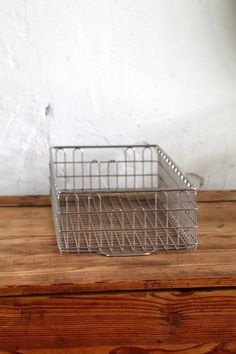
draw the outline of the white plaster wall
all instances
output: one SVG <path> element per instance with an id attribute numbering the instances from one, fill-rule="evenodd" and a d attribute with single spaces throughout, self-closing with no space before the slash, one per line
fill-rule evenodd
<path id="1" fill-rule="evenodd" d="M 199 175 L 203 178 L 203 189 L 236 188 L 236 142 L 236 0 L 25 0 L 0 0 L 0 194 L 47 194 L 49 189 L 48 178 L 48 144 L 129 144 L 141 142 L 159 143 L 186 172 Z M 200 180 L 194 176 L 197 185 Z"/>

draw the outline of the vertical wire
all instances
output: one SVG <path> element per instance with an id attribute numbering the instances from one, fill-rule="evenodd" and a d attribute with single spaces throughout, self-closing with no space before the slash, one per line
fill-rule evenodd
<path id="1" fill-rule="evenodd" d="M 115 160 L 111 160 L 107 161 L 107 186 L 106 186 L 109 191 L 111 185 L 110 182 L 110 178 L 113 177 L 112 170 L 112 164 L 115 163 Z"/>
<path id="2" fill-rule="evenodd" d="M 117 215 L 117 219 L 118 219 L 120 224 L 122 225 L 123 222 L 124 226 L 124 229 L 123 227 L 124 234 L 130 247 L 133 252 L 134 250 L 133 245 L 128 234 L 127 230 L 125 228 L 124 218 L 126 217 L 132 229 L 132 221 L 129 216 L 127 211 L 124 206 L 120 197 L 118 197 L 120 203 L 121 209 L 123 213 L 123 220 L 120 218 L 118 212 Z M 116 209 L 115 204 L 114 206 L 113 198 L 111 197 L 109 197 L 111 204 L 114 209 Z"/>
<path id="3" fill-rule="evenodd" d="M 72 173 L 73 177 L 72 176 L 73 180 L 73 189 L 75 189 L 75 156 L 76 148 L 74 148 L 72 154 L 72 171 L 73 169 Z"/>
<path id="4" fill-rule="evenodd" d="M 110 187 L 110 165 L 111 161 L 108 161 L 107 164 L 107 188 L 109 191 Z"/>
<path id="5" fill-rule="evenodd" d="M 56 149 L 55 152 L 55 159 L 56 173 L 56 179 L 58 176 L 58 158 L 57 157 L 58 153 L 58 149 Z"/>
<path id="6" fill-rule="evenodd" d="M 77 195 L 76 205 L 77 219 L 77 233 L 78 231 L 77 240 L 77 251 L 79 250 L 80 252 L 81 240 L 80 224 L 80 208 L 79 199 Z"/>
<path id="7" fill-rule="evenodd" d="M 79 206 L 79 199 L 77 195 L 75 194 L 70 194 L 66 196 L 66 219 L 67 239 L 67 243 L 66 241 L 67 246 L 68 247 L 66 247 L 69 252 L 70 248 L 70 240 L 71 242 L 69 235 L 72 234 L 74 238 L 74 241 L 77 252 L 78 252 L 79 248 L 78 242 L 79 238 L 79 220 L 76 228 L 76 226 L 72 217 L 72 212 L 70 206 L 70 200 L 72 204 L 74 202 L 76 212 L 78 218 L 79 212 L 78 214 Z"/>
<path id="8" fill-rule="evenodd" d="M 145 148 L 144 146 L 142 153 L 142 187 L 144 190 L 145 182 L 145 175 L 144 160 L 144 156 Z"/>
<path id="9" fill-rule="evenodd" d="M 143 186 L 142 186 L 144 189 L 146 184 L 145 175 L 150 175 L 151 185 L 152 188 L 153 186 L 153 165 L 152 167 L 153 161 L 153 154 L 152 150 L 149 146 L 145 146 L 143 149 L 142 154 L 142 168 L 143 182 Z M 149 168 L 151 170 L 147 172 L 150 172 L 145 174 L 145 165 L 147 165 L 148 161 L 150 165 Z M 149 152 L 149 157 L 145 158 L 145 156 L 147 153 L 148 150 Z M 148 186 L 149 188 L 149 185 Z"/>
<path id="10" fill-rule="evenodd" d="M 99 164 L 98 160 L 92 160 L 90 163 L 89 177 L 90 179 L 90 188 L 91 190 L 94 189 L 93 186 L 93 177 L 94 179 L 93 175 L 94 177 L 93 172 L 93 167 L 96 163 L 97 167 L 98 179 L 99 182 Z M 98 184 L 99 186 L 99 183 Z"/>
<path id="11" fill-rule="evenodd" d="M 82 181 L 81 186 L 82 184 L 82 190 L 84 190 L 84 153 L 82 148 L 80 149 L 81 155 L 81 169 Z"/>
<path id="12" fill-rule="evenodd" d="M 88 239 L 89 251 L 91 251 L 91 241 L 92 243 L 91 239 L 92 237 L 91 233 L 91 229 L 93 228 L 92 224 L 91 211 L 91 207 L 90 200 L 92 199 L 92 195 L 89 195 L 88 198 L 88 214 L 89 228 Z"/>
<path id="13" fill-rule="evenodd" d="M 128 147 L 125 151 L 125 188 L 127 188 L 127 177 L 128 179 L 127 174 L 127 155 Z"/>
<path id="14" fill-rule="evenodd" d="M 153 180 L 154 176 L 153 171 L 153 162 L 154 164 L 153 159 L 153 152 L 152 148 L 150 148 L 151 154 L 151 188 L 153 188 L 153 183 L 154 185 Z"/>
<path id="15" fill-rule="evenodd" d="M 116 190 L 118 190 L 119 186 L 119 180 L 118 167 L 118 163 L 116 160 Z"/>
<path id="16" fill-rule="evenodd" d="M 116 240 L 122 253 L 124 253 L 124 245 L 125 247 L 124 240 L 124 217 L 122 209 L 118 208 L 114 208 L 116 209 L 112 209 L 110 213 L 107 213 L 108 219 L 110 222 L 110 228 L 112 231 L 112 250 L 113 252 L 114 242 L 114 236 L 115 234 Z M 113 217 L 114 213 L 121 225 L 121 232 L 120 230 L 122 237 L 122 243 L 120 242 L 119 235 L 116 230 L 113 223 Z M 119 217 L 117 217 L 117 215 L 115 214 L 121 213 L 121 223 Z"/>
<path id="17" fill-rule="evenodd" d="M 176 199 L 177 197 L 176 209 L 177 207 L 177 242 L 179 246 L 180 240 L 180 220 L 179 216 L 180 210 L 179 212 L 180 206 L 180 200 L 179 202 L 180 196 L 180 190 L 177 194 Z"/>
<path id="18" fill-rule="evenodd" d="M 88 198 L 90 214 L 90 224 L 92 228 L 95 240 L 99 246 L 99 251 L 102 252 L 104 251 L 103 246 L 103 236 L 104 236 L 107 242 L 108 247 L 110 248 L 109 238 L 107 236 L 106 231 L 104 227 L 102 217 L 103 213 L 102 206 L 102 200 L 101 195 L 97 193 L 98 194 L 90 194 L 90 196 Z M 98 241 L 96 230 L 94 227 L 93 222 L 91 216 L 91 206 L 90 201 L 94 202 L 93 203 L 93 207 L 96 213 L 99 223 L 99 234 L 100 236 Z M 97 197 L 99 201 L 99 207 L 97 210 L 95 199 Z"/>
<path id="19" fill-rule="evenodd" d="M 99 160 L 98 162 L 98 176 L 99 174 L 98 181 L 98 189 L 101 190 L 101 165 Z"/>
<path id="20" fill-rule="evenodd" d="M 153 223 L 152 219 L 149 215 L 148 217 L 148 212 L 147 210 L 143 208 L 142 204 L 138 198 L 137 195 L 135 199 L 140 208 L 145 210 L 145 215 L 146 221 L 144 223 L 146 226 L 145 228 L 147 229 L 147 221 L 148 221 L 151 226 L 151 227 L 155 229 L 155 227 Z M 152 240 L 151 239 L 148 234 L 148 232 L 146 232 L 146 236 L 145 236 L 148 240 L 154 249 L 155 249 L 155 245 L 154 245 Z M 145 198 L 145 202 L 149 205 L 150 211 L 149 209 L 150 213 L 153 209 L 152 208 L 152 206 L 148 200 L 148 199 Z M 141 225 L 142 223 L 139 217 L 137 216 L 138 221 L 139 221 Z M 128 199 L 130 206 L 131 204 L 131 203 Z"/>
<path id="21" fill-rule="evenodd" d="M 133 170 L 134 177 L 134 181 L 133 188 L 136 189 L 136 151 L 134 147 L 133 150 L 133 162 L 134 160 L 133 165 L 133 166 L 134 172 Z"/>
<path id="22" fill-rule="evenodd" d="M 67 162 L 66 153 L 65 149 L 63 149 L 64 155 L 64 188 L 66 191 L 67 187 Z"/>
<path id="23" fill-rule="evenodd" d="M 65 240 L 65 244 L 66 250 L 68 250 L 69 240 L 69 212 L 70 212 L 68 199 L 69 197 L 69 195 L 67 195 L 65 201 L 66 199 L 66 225 Z"/>
<path id="24" fill-rule="evenodd" d="M 131 188 L 136 188 L 134 187 L 135 185 L 135 149 L 132 147 L 127 147 L 125 153 L 125 187 L 127 190 L 129 182 L 128 170 L 128 166 L 133 167 L 133 175 L 130 176 L 131 177 L 133 176 L 133 184 Z M 128 154 L 129 150 L 130 151 L 132 152 L 131 159 L 131 160 L 129 159 Z M 131 178 L 130 179 L 131 181 Z"/>
<path id="25" fill-rule="evenodd" d="M 166 249 L 169 249 L 169 240 L 171 241 L 173 246 L 174 246 L 175 249 L 178 249 L 176 245 L 176 241 L 175 243 L 171 236 L 169 230 L 166 230 L 165 223 L 164 224 L 160 217 L 158 218 L 157 216 L 157 219 L 162 228 L 166 234 Z M 155 202 L 156 206 L 159 206 L 159 204 L 157 197 L 157 193 L 156 192 L 155 198 Z M 167 193 L 163 191 L 161 191 L 161 194 L 167 195 Z M 161 205 L 160 211 L 161 209 L 163 213 L 163 210 L 165 210 L 161 204 L 160 207 Z M 176 232 L 176 229 L 175 230 Z"/>
<path id="26" fill-rule="evenodd" d="M 83 174 L 84 176 L 83 169 L 83 149 L 79 148 L 74 148 L 73 151 L 73 172 L 73 188 L 76 189 L 78 185 L 78 184 L 76 180 L 76 167 L 77 163 L 80 167 L 81 168 L 77 169 L 79 173 L 78 174 L 78 178 L 82 178 L 81 179 L 81 184 L 79 184 L 79 189 L 83 189 Z M 77 161 L 78 151 L 80 154 Z M 80 182 L 80 180 L 77 181 L 79 182 Z M 81 169 L 81 173 L 80 171 Z"/>
<path id="27" fill-rule="evenodd" d="M 137 235 L 136 220 L 137 219 L 142 227 L 144 232 L 144 251 L 146 251 L 147 245 L 147 231 L 146 216 L 146 212 L 145 208 L 141 207 L 136 207 L 138 208 L 133 209 L 133 227 L 135 231 L 135 232 Z M 138 216 L 138 213 L 141 212 L 143 216 L 143 223 Z M 136 245 L 136 238 L 134 233 L 133 235 L 133 240 L 134 248 Z"/>

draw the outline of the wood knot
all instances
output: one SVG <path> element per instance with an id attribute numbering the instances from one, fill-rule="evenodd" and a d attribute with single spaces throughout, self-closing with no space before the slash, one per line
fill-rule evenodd
<path id="1" fill-rule="evenodd" d="M 219 226 L 218 224 L 218 229 L 222 229 L 225 225 L 224 224 L 220 224 Z"/>
<path id="2" fill-rule="evenodd" d="M 181 316 L 179 314 L 175 313 L 171 313 L 168 318 L 169 322 L 171 325 L 172 326 L 176 327 L 180 326 L 181 318 Z"/>

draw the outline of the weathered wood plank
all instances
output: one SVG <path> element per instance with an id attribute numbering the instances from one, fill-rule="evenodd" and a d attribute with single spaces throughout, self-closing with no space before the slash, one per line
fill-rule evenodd
<path id="1" fill-rule="evenodd" d="M 53 235 L 55 234 L 52 216 L 50 207 L 5 207 L 0 209 L 0 237 L 5 236 L 5 237 L 22 238 L 22 242 L 24 242 L 24 236 L 29 236 L 34 237 L 38 235 Z"/>
<path id="2" fill-rule="evenodd" d="M 84 256 L 63 256 L 58 253 L 50 207 L 4 207 L 0 209 L 0 296 L 7 295 L 32 294 L 54 292 L 76 292 L 120 290 L 140 290 L 165 288 L 220 287 L 235 286 L 236 282 L 236 202 L 213 202 L 211 203 L 199 203 L 199 209 L 198 213 L 199 223 L 198 233 L 199 237 L 199 246 L 196 251 L 184 252 L 161 253 L 145 257 L 126 257 Z"/>
<path id="3" fill-rule="evenodd" d="M 27 195 L 25 196 L 0 196 L 0 207 L 9 206 L 50 206 L 51 204 L 50 195 Z M 198 202 L 209 202 L 232 201 L 236 201 L 236 190 L 219 190 L 209 191 L 211 190 L 206 191 L 200 190 L 198 193 Z"/>
<path id="4" fill-rule="evenodd" d="M 223 190 L 205 191 L 201 190 L 199 191 L 198 192 L 198 202 L 217 202 L 232 201 L 236 201 L 236 190 Z"/>
<path id="5" fill-rule="evenodd" d="M 224 290 L 204 291 L 170 292 L 166 291 L 139 293 L 127 293 L 77 296 L 73 295 L 55 296 L 2 298 L 0 304 L 0 349 L 5 350 L 33 349 L 92 346 L 132 347 L 138 344 L 142 349 L 142 345 L 154 346 L 194 343 L 200 345 L 204 343 L 236 342 L 236 289 Z M 114 353 L 120 353 L 117 349 Z"/>
<path id="6" fill-rule="evenodd" d="M 0 354 L 18 354 L 16 353 L 25 354 L 236 354 L 236 342 L 229 342 L 227 343 L 215 343 L 193 344 L 181 344 L 159 345 L 146 345 L 124 346 L 101 346 L 83 347 L 65 348 L 35 349 L 26 349 L 18 348 L 17 352 L 7 351 L 1 351 L 0 349 Z"/>
<path id="7" fill-rule="evenodd" d="M 227 289 L 226 286 L 236 287 L 236 202 L 212 202 L 206 197 L 206 202 L 199 203 L 199 249 L 193 252 L 166 253 L 145 257 L 108 258 L 100 256 L 60 256 L 57 251 L 50 207 L 41 207 L 48 201 L 35 199 L 40 207 L 0 207 L 0 297 L 0 353 L 43 354 L 91 354 L 147 354 L 151 353 L 216 354 L 236 354 L 236 288 Z M 139 292 L 134 294 L 133 290 L 172 288 L 194 288 L 213 287 L 213 291 L 201 290 Z M 103 292 L 112 290 L 127 290 L 128 293 L 90 294 L 88 292 Z M 50 296 L 13 297 L 5 295 L 36 294 L 51 294 Z M 51 295 L 54 293 L 87 292 L 83 295 Z M 23 205 L 32 205 L 36 201 L 25 198 Z M 211 199 L 220 200 L 219 194 L 215 194 Z M 234 200 L 234 196 L 228 195 L 227 200 Z M 217 291 L 216 286 L 225 288 Z"/>
<path id="8" fill-rule="evenodd" d="M 47 206 L 51 205 L 50 196 L 48 195 L 27 195 L 25 196 L 0 196 L 0 207 L 9 206 L 19 206 L 17 207 L 26 206 Z"/>

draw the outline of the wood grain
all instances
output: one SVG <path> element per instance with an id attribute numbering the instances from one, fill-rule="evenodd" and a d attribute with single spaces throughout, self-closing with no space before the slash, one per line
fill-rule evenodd
<path id="1" fill-rule="evenodd" d="M 5 206 L 17 206 L 21 207 L 22 206 L 47 206 L 51 205 L 50 196 L 48 195 L 29 195 L 25 196 L 0 196 L 0 206 L 4 207 Z"/>
<path id="2" fill-rule="evenodd" d="M 154 345 L 116 346 L 103 346 L 83 347 L 65 348 L 35 349 L 28 349 L 18 348 L 17 351 L 1 351 L 0 349 L 0 354 L 236 354 L 236 342 L 230 342 L 226 343 L 224 342 L 222 343 L 215 343 L 193 344 L 182 344 L 160 345 Z"/>
<path id="3" fill-rule="evenodd" d="M 166 353 L 191 354 L 236 354 L 236 210 L 235 193 L 212 192 L 204 194 L 199 205 L 198 217 L 199 221 L 199 248 L 192 252 L 161 253 L 146 257 L 109 258 L 102 256 L 63 256 L 59 254 L 56 245 L 54 229 L 48 197 L 27 197 L 7 199 L 0 198 L 0 354 L 162 354 Z"/>
<path id="4" fill-rule="evenodd" d="M 183 345 L 195 343 L 201 345 L 208 342 L 213 343 L 236 341 L 236 289 L 224 290 L 200 291 L 172 291 L 108 294 L 76 296 L 75 295 L 30 297 L 10 297 L 2 298 L 0 304 L 0 349 L 12 350 L 45 348 L 87 346 L 99 346 L 127 347 L 147 345 L 155 347 L 157 345 L 168 345 L 177 343 Z M 113 353 L 120 352 L 116 349 Z"/>
<path id="5" fill-rule="evenodd" d="M 51 204 L 50 195 L 27 195 L 25 196 L 0 196 L 0 207 L 9 206 L 50 206 Z M 198 202 L 210 202 L 231 201 L 236 201 L 236 190 L 220 190 L 206 191 L 200 190 L 197 194 L 198 198 Z"/>
<path id="6" fill-rule="evenodd" d="M 205 191 L 201 190 L 197 192 L 198 196 L 198 202 L 213 202 L 236 201 L 236 190 L 221 190 Z"/>
<path id="7" fill-rule="evenodd" d="M 120 257 L 90 256 L 65 256 L 58 253 L 50 207 L 0 207 L 0 296 L 6 295 L 35 294 L 66 292 L 89 292 L 123 290 L 147 290 L 168 288 L 221 287 L 236 286 L 236 202 L 200 202 L 198 212 L 199 226 L 198 230 L 199 246 L 197 251 L 161 253 L 145 257 Z"/>

